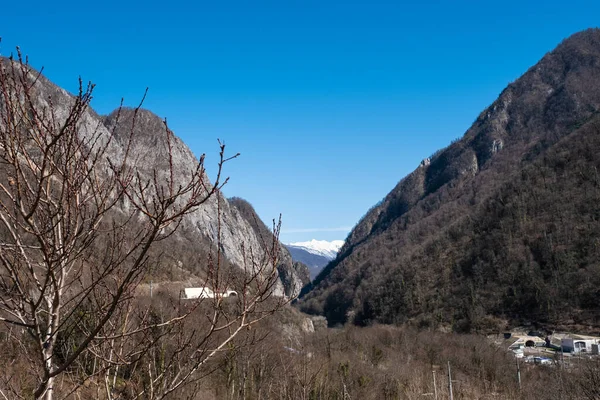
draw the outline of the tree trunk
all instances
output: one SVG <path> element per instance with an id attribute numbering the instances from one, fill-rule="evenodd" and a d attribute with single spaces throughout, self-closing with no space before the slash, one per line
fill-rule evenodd
<path id="1" fill-rule="evenodd" d="M 47 387 L 45 395 L 45 400 L 52 400 L 53 398 L 53 388 L 55 377 L 50 377 L 48 381 Z"/>

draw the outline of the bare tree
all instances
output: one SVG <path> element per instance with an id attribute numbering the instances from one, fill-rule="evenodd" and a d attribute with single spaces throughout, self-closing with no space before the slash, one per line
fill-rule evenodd
<path id="1" fill-rule="evenodd" d="M 56 104 L 52 95 L 46 97 L 41 82 L 44 78 L 32 69 L 19 53 L 18 59 L 0 60 L 0 320 L 7 329 L 8 340 L 19 346 L 35 381 L 34 398 L 51 400 L 57 393 L 57 377 L 68 375 L 70 384 L 60 395 L 69 395 L 84 383 L 93 382 L 110 399 L 120 373 L 146 373 L 147 378 L 134 396 L 146 398 L 163 398 L 202 376 L 201 369 L 242 330 L 275 310 L 282 301 L 268 302 L 276 276 L 276 247 L 256 258 L 253 250 L 249 250 L 245 274 L 239 275 L 240 301 L 225 308 L 222 294 L 209 302 L 198 301 L 158 318 L 152 307 L 146 309 L 135 290 L 146 275 L 155 243 L 170 237 L 178 228 L 183 218 L 213 197 L 220 198 L 219 190 L 227 182 L 221 180 L 222 164 L 237 156 L 226 158 L 224 145 L 220 143 L 220 159 L 214 185 L 207 181 L 203 155 L 182 182 L 173 172 L 172 150 L 173 134 L 165 124 L 164 134 L 169 151 L 170 170 L 166 174 L 156 171 L 150 176 L 138 172 L 130 148 L 134 140 L 135 112 L 129 137 L 124 147 L 116 146 L 114 134 L 90 117 L 89 108 L 94 86 L 80 83 L 78 94 L 70 98 L 68 106 Z M 221 255 L 218 244 L 207 273 L 217 294 L 236 274 L 221 272 Z M 203 329 L 195 329 L 191 322 L 202 318 Z M 22 388 L 12 387 L 12 395 L 21 395 Z"/>

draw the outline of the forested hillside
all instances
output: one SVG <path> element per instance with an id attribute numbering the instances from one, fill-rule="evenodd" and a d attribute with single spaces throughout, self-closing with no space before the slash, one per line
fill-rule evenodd
<path id="1" fill-rule="evenodd" d="M 358 324 L 408 322 L 421 326 L 443 326 L 459 331 L 496 329 L 526 321 L 552 325 L 582 325 L 587 328 L 599 326 L 600 266 L 597 255 L 600 237 L 599 176 L 600 125 L 597 115 L 600 105 L 600 29 L 591 29 L 568 38 L 519 79 L 507 87 L 493 104 L 483 111 L 463 137 L 425 160 L 356 225 L 340 253 L 305 291 L 301 306 L 304 311 L 325 314 L 331 324 L 353 321 Z"/>

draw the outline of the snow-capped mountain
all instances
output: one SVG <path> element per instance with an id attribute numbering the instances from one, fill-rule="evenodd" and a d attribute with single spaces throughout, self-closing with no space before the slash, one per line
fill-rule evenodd
<path id="1" fill-rule="evenodd" d="M 344 240 L 337 240 L 331 241 L 317 240 L 313 239 L 313 240 L 305 242 L 298 242 L 287 244 L 290 246 L 298 248 L 302 248 L 310 253 L 322 256 L 330 260 L 336 257 L 337 253 L 344 243 Z"/>
<path id="2" fill-rule="evenodd" d="M 293 260 L 301 262 L 309 267 L 311 280 L 314 279 L 325 265 L 336 257 L 337 253 L 344 243 L 342 240 L 326 241 L 314 240 L 306 242 L 299 242 L 287 244 L 285 245 L 289 250 Z"/>

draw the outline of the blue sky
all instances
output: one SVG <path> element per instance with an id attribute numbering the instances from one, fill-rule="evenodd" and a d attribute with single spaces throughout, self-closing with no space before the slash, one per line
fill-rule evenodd
<path id="1" fill-rule="evenodd" d="M 424 158 L 461 135 L 502 90 L 571 33 L 599 25 L 600 1 L 449 1 L 396 2 L 338 1 L 307 1 L 115 2 L 28 2 L 26 7 L 13 2 L 2 5 L 1 52 L 7 56 L 18 44 L 36 68 L 44 66 L 46 75 L 60 86 L 75 92 L 78 75 L 97 84 L 93 107 L 103 115 L 113 110 L 124 96 L 126 105 L 135 105 L 149 86 L 145 107 L 168 119 L 170 127 L 199 155 L 206 152 L 209 172 L 215 170 L 218 149 L 217 138 L 224 140 L 230 152 L 243 155 L 227 165 L 225 173 L 232 178 L 224 190 L 227 196 L 240 196 L 251 202 L 266 223 L 283 214 L 282 242 L 344 239 L 350 228 Z"/>

